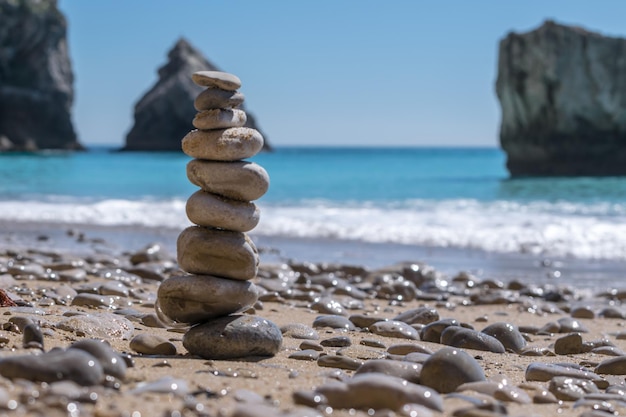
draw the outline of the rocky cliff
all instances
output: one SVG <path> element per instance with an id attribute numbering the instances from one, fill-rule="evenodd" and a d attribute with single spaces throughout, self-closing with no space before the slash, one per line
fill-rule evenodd
<path id="1" fill-rule="evenodd" d="M 548 21 L 537 29 L 523 34 L 511 33 L 500 42 L 496 90 L 502 110 L 500 143 L 508 158 L 507 166 L 512 176 L 595 176 L 626 175 L 626 40 L 604 36 L 576 27 L 567 26 Z"/>
<path id="2" fill-rule="evenodd" d="M 11 151 L 49 149 L 81 149 L 71 119 L 71 108 L 73 100 L 73 75 L 69 57 L 66 36 L 66 20 L 58 9 L 56 0 L 0 0 L 0 151 Z"/>
<path id="3" fill-rule="evenodd" d="M 124 150 L 132 151 L 143 150 L 157 150 L 164 151 L 181 150 L 181 140 L 190 130 L 194 129 L 191 122 L 197 112 L 193 104 L 196 96 L 205 89 L 194 84 L 191 78 L 193 72 L 205 70 L 219 71 L 221 70 L 204 58 L 201 53 L 197 50 L 184 39 L 180 39 L 168 53 L 168 62 L 158 70 L 159 80 L 136 104 L 134 114 L 134 124 L 127 136 Z M 265 149 L 269 149 L 267 138 L 258 127 L 253 116 L 246 109 L 247 119 L 246 126 L 259 130 L 265 138 Z"/>

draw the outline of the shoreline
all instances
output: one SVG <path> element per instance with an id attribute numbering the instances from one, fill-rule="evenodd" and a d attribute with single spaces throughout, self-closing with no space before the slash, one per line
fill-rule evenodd
<path id="1" fill-rule="evenodd" d="M 28 366 L 38 356 L 63 353 L 69 362 L 81 359 L 72 344 L 101 338 L 129 364 L 119 378 L 79 387 L 68 378 L 40 385 L 35 376 L 42 364 L 21 373 L 16 380 L 0 365 L 0 396 L 10 400 L 16 415 L 68 416 L 69 403 L 85 416 L 173 415 L 239 417 L 275 416 L 279 417 L 332 416 L 338 417 L 486 415 L 484 407 L 505 411 L 491 415 L 546 417 L 591 411 L 601 403 L 620 414 L 626 413 L 626 402 L 613 393 L 625 386 L 620 364 L 611 369 L 612 358 L 626 357 L 623 302 L 626 292 L 603 295 L 596 284 L 591 291 L 564 285 L 572 274 L 616 276 L 605 264 L 548 260 L 522 254 L 506 256 L 475 251 L 329 240 L 252 236 L 261 251 L 260 273 L 254 281 L 260 292 L 256 304 L 241 314 L 275 323 L 282 335 L 281 346 L 274 356 L 226 359 L 204 358 L 190 354 L 183 341 L 185 329 L 164 324 L 154 310 L 160 283 L 180 272 L 171 259 L 179 229 L 25 223 L 0 223 L 0 274 L 3 289 L 18 306 L 2 306 L 3 326 L 0 362 L 11 359 Z M 428 392 L 440 404 L 402 405 L 405 386 L 417 390 L 435 387 L 440 379 L 467 365 L 453 359 L 433 375 L 422 372 L 427 363 L 451 348 L 465 352 L 479 372 L 466 380 L 480 385 Z M 359 390 L 325 404 L 313 400 L 320 390 L 333 390 L 361 380 L 372 389 L 385 388 L 396 403 L 371 402 L 355 409 L 349 397 L 368 398 Z M 517 348 L 482 346 L 481 330 L 504 323 L 515 331 Z M 436 321 L 471 332 L 474 345 L 429 335 L 426 327 Z M 421 260 L 447 276 L 443 279 L 436 274 L 413 274 L 395 263 Z M 160 243 L 165 250 L 155 257 L 145 256 L 135 264 L 131 259 L 150 243 Z M 587 393 L 568 386 L 572 374 L 588 377 L 579 384 L 597 383 Z M 474 274 L 473 268 L 482 268 L 476 279 L 466 276 L 449 285 L 450 279 L 463 270 Z M 18 327 L 19 322 L 40 326 L 39 336 Z M 355 378 L 369 364 L 387 369 Z M 553 372 L 549 379 L 530 375 L 536 367 Z M 390 267 L 373 273 L 350 266 Z M 63 375 L 64 363 L 53 363 L 54 375 Z M 563 278 L 546 278 L 558 266 Z M 519 283 L 507 287 L 505 272 Z M 593 370 L 606 368 L 599 377 Z M 395 411 L 383 411 L 388 403 Z M 411 382 L 395 383 L 397 377 Z M 39 351 L 31 342 L 40 343 Z"/>
<path id="2" fill-rule="evenodd" d="M 505 282 L 516 280 L 529 284 L 563 286 L 571 286 L 578 289 L 592 289 L 598 291 L 611 288 L 626 287 L 621 278 L 626 267 L 626 261 L 600 260 L 548 257 L 533 254 L 488 252 L 477 249 L 438 247 L 427 247 L 407 244 L 375 243 L 341 239 L 270 236 L 250 232 L 250 236 L 261 252 L 261 263 L 306 262 L 351 265 L 377 269 L 404 262 L 424 262 L 451 278 L 464 271 L 483 279 L 493 279 Z M 78 254 L 96 252 L 118 255 L 130 251 L 136 251 L 157 242 L 175 258 L 176 252 L 176 239 L 182 228 L 157 228 L 142 226 L 132 226 L 80 224 L 67 224 L 48 222 L 8 222 L 0 220 L 0 249 L 20 248 L 25 249 L 53 250 Z"/>

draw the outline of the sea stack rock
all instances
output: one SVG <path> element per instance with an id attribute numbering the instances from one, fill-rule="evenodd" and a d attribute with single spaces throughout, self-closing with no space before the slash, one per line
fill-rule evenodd
<path id="1" fill-rule="evenodd" d="M 238 314 L 250 308 L 257 300 L 258 292 L 251 280 L 256 277 L 259 261 L 258 250 L 246 233 L 255 227 L 259 220 L 259 210 L 253 201 L 264 195 L 269 186 L 269 175 L 260 165 L 244 160 L 257 154 L 263 147 L 263 137 L 257 130 L 245 127 L 246 113 L 240 108 L 244 97 L 238 90 L 242 84 L 235 75 L 217 71 L 196 71 L 191 77 L 195 84 L 204 88 L 195 101 L 198 112 L 192 122 L 197 129 L 188 133 L 182 140 L 182 150 L 193 159 L 187 165 L 187 179 L 201 188 L 187 200 L 187 216 L 194 225 L 182 231 L 177 240 L 177 255 L 179 267 L 187 273 L 169 278 L 159 286 L 157 312 L 176 322 L 194 325 L 183 337 L 183 344 L 189 352 L 207 359 L 230 359 L 248 356 L 271 356 L 278 352 L 282 343 L 282 334 L 274 323 L 255 316 Z"/>
<path id="2" fill-rule="evenodd" d="M 57 7 L 57 0 L 0 0 L 0 151 L 34 151 L 42 149 L 57 149 L 72 150 L 83 149 L 78 141 L 71 119 L 71 109 L 73 102 L 73 74 L 67 46 L 67 26 L 66 19 Z"/>
<path id="3" fill-rule="evenodd" d="M 205 89 L 189 78 L 189 74 L 204 70 L 219 71 L 218 67 L 211 63 L 195 48 L 187 40 L 180 38 L 168 54 L 168 62 L 158 70 L 159 81 L 136 103 L 134 114 L 134 123 L 126 138 L 126 143 L 123 150 L 132 151 L 180 151 L 180 140 L 192 127 L 191 121 L 198 109 L 203 108 L 213 109 L 220 105 L 227 109 L 239 109 L 235 112 L 231 110 L 230 117 L 238 117 L 243 113 L 247 116 L 242 126 L 260 130 L 251 114 L 246 114 L 243 106 L 244 96 L 240 93 L 220 88 L 218 93 L 212 92 L 202 94 Z M 216 112 L 204 114 L 205 117 L 228 117 L 229 112 Z M 264 140 L 264 150 L 270 150 L 269 145 Z"/>
<path id="4" fill-rule="evenodd" d="M 499 44 L 498 74 L 496 88 L 502 111 L 500 143 L 507 156 L 507 166 L 512 176 L 601 176 L 626 175 L 626 77 L 626 60 L 621 58 L 626 52 L 626 39 L 603 36 L 577 27 L 567 26 L 548 21 L 537 29 L 524 34 L 510 33 Z"/>

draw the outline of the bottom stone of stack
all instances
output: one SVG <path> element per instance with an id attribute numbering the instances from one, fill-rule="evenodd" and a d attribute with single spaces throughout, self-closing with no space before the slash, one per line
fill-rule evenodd
<path id="1" fill-rule="evenodd" d="M 183 345 L 191 354 L 199 356 L 205 359 L 232 359 L 255 356 L 273 356 L 280 350 L 282 343 L 282 333 L 276 324 L 260 317 L 247 315 L 233 315 L 215 319 L 206 323 L 197 325 L 191 328 L 183 337 Z"/>
<path id="2" fill-rule="evenodd" d="M 171 277 L 160 284 L 157 294 L 157 312 L 178 323 L 189 323 L 193 324 L 243 311 L 252 306 L 258 298 L 258 291 L 255 285 L 249 281 L 240 281 L 205 275 L 181 275 Z"/>

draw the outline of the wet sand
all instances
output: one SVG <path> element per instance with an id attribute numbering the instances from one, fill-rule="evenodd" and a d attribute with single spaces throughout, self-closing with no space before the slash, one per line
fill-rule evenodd
<path id="1" fill-rule="evenodd" d="M 20 301 L 20 307 L 2 307 L 0 358 L 41 353 L 36 349 L 23 347 L 24 333 L 9 324 L 11 318 L 24 317 L 41 322 L 45 351 L 94 336 L 88 330 L 64 330 L 59 323 L 74 315 L 97 316 L 106 313 L 117 313 L 133 323 L 132 336 L 106 338 L 116 352 L 129 355 L 134 364 L 120 382 L 84 388 L 0 378 L 0 414 L 23 415 L 174 416 L 301 416 L 486 415 L 537 416 L 571 415 L 602 416 L 597 409 L 626 414 L 624 375 L 601 375 L 618 397 L 597 397 L 584 393 L 581 399 L 542 403 L 537 394 L 549 388 L 550 381 L 528 381 L 525 375 L 530 363 L 571 363 L 593 371 L 597 364 L 613 357 L 599 350 L 556 355 L 555 342 L 571 332 L 559 333 L 548 325 L 564 318 L 574 319 L 588 330 L 579 334 L 589 346 L 613 345 L 616 350 L 626 351 L 623 316 L 612 318 L 601 316 L 609 308 L 623 314 L 622 293 L 599 294 L 607 288 L 624 288 L 621 264 L 544 259 L 539 256 L 497 256 L 479 252 L 328 241 L 273 238 L 251 235 L 261 250 L 262 268 L 256 283 L 264 289 L 260 302 L 249 313 L 269 319 L 281 327 L 297 324 L 313 328 L 316 318 L 335 313 L 346 318 L 359 314 L 389 320 L 408 310 L 425 307 L 435 309 L 441 319 L 452 318 L 478 331 L 498 321 L 522 327 L 529 347 L 528 351 L 499 353 L 464 348 L 478 362 L 488 380 L 502 379 L 526 392 L 531 400 L 527 403 L 473 391 L 442 395 L 443 412 L 422 409 L 412 414 L 410 410 L 368 410 L 305 404 L 304 398 L 329 382 L 351 380 L 355 370 L 323 366 L 316 360 L 298 360 L 289 356 L 302 350 L 303 339 L 285 335 L 282 350 L 274 357 L 224 361 L 191 357 L 182 345 L 182 330 L 157 326 L 145 318 L 154 314 L 154 296 L 160 280 L 139 278 L 130 272 L 129 254 L 140 253 L 148 243 L 160 242 L 165 250 L 158 261 L 149 263 L 164 279 L 177 268 L 172 264 L 178 230 L 150 230 L 131 228 L 0 223 L 0 277 L 9 296 Z M 322 346 L 322 355 L 344 357 L 363 362 L 378 358 L 403 359 L 389 354 L 388 348 L 411 344 L 436 353 L 446 345 L 373 333 L 365 327 L 351 331 L 320 326 L 315 344 L 341 335 L 350 339 L 351 347 Z M 401 261 L 425 262 L 435 268 L 436 277 L 401 299 L 385 286 L 379 283 L 384 271 Z M 69 286 L 77 293 L 112 282 L 123 282 L 130 294 L 114 296 L 103 304 L 78 304 L 51 296 L 53 292 Z M 143 333 L 159 336 L 176 346 L 176 355 L 142 355 L 130 348 L 130 339 Z M 60 280 L 46 271 L 46 265 L 76 261 L 77 268 L 88 272 L 81 278 Z M 346 279 L 369 295 L 362 299 L 333 286 L 328 276 Z M 16 265 L 44 265 L 43 272 L 27 274 L 10 268 Z M 317 303 L 320 298 L 336 300 L 343 308 L 335 312 Z M 361 269 L 359 280 L 341 274 Z M 283 280 L 277 272 L 294 278 Z M 420 330 L 425 324 L 415 323 L 413 327 Z M 609 392 L 604 384 L 599 393 Z"/>

